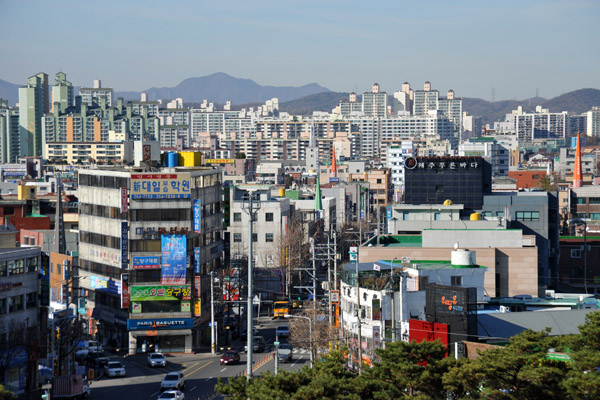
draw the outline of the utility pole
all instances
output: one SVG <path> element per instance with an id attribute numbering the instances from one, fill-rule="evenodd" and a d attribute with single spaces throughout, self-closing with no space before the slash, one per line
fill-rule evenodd
<path id="1" fill-rule="evenodd" d="M 213 355 L 216 353 L 215 326 L 214 303 L 214 271 L 210 271 L 210 279 L 211 311 L 211 351 Z"/>
<path id="2" fill-rule="evenodd" d="M 253 226 L 254 218 L 260 207 L 260 200 L 255 205 L 253 193 L 249 191 L 248 200 L 242 203 L 242 208 L 249 216 L 249 229 L 248 274 L 247 314 L 247 347 L 248 351 L 247 362 L 247 380 L 252 379 L 253 349 Z"/>
<path id="3" fill-rule="evenodd" d="M 356 285 L 357 307 L 358 338 L 358 374 L 360 375 L 362 371 L 362 340 L 361 323 L 361 319 L 360 315 L 361 311 L 360 306 L 360 296 L 359 273 L 359 268 L 358 253 L 355 261 Z"/>
<path id="4" fill-rule="evenodd" d="M 313 308 L 316 312 L 317 307 L 316 290 L 316 261 L 315 246 L 315 242 L 314 238 L 311 238 L 312 258 L 312 263 L 313 285 Z"/>

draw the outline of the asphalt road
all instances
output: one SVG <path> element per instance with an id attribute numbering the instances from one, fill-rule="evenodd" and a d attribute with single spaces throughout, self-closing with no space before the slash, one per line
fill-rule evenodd
<path id="1" fill-rule="evenodd" d="M 208 353 L 198 354 L 181 354 L 167 355 L 167 366 L 163 368 L 153 368 L 148 366 L 146 362 L 146 355 L 123 356 L 112 356 L 110 360 L 119 360 L 126 366 L 127 377 L 117 378 L 109 378 L 104 376 L 92 383 L 91 388 L 91 399 L 124 399 L 128 400 L 149 399 L 156 399 L 160 393 L 160 384 L 166 373 L 174 371 L 182 371 L 186 378 L 186 388 L 185 393 L 186 399 L 203 399 L 214 392 L 214 386 L 219 378 L 225 378 L 242 375 L 246 372 L 246 354 L 242 352 L 244 344 L 238 341 L 234 341 L 231 347 L 236 350 L 240 350 L 241 360 L 238 365 L 220 365 L 219 356 Z M 268 319 L 261 319 L 258 332 L 264 337 L 267 345 L 264 353 L 254 353 L 255 370 L 252 374 L 259 375 L 267 371 L 274 372 L 274 361 L 270 355 L 274 350 L 273 344 L 275 337 L 275 326 L 287 323 L 283 321 L 272 321 Z M 309 353 L 305 350 L 295 349 L 293 363 L 279 363 L 280 370 L 298 370 L 309 363 Z"/>

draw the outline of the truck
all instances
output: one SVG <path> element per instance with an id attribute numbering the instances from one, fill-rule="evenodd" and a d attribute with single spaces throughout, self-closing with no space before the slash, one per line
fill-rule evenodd
<path id="1" fill-rule="evenodd" d="M 82 375 L 66 375 L 62 376 L 54 377 L 52 384 L 51 399 L 59 398 L 70 399 L 74 399 L 85 398 L 89 396 L 90 392 L 89 384 L 86 378 Z"/>

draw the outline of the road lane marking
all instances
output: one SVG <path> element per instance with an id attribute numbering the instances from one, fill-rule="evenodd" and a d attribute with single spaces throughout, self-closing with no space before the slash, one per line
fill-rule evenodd
<path id="1" fill-rule="evenodd" d="M 215 361 L 210 361 L 205 364 L 199 367 L 191 372 L 190 371 L 188 375 L 192 375 L 195 372 L 201 369 L 214 362 Z"/>
<path id="2" fill-rule="evenodd" d="M 199 362 L 196 363 L 191 366 L 187 368 L 182 370 L 182 373 L 185 372 L 190 369 L 194 367 L 199 364 L 201 363 Z"/>
<path id="3" fill-rule="evenodd" d="M 192 391 L 196 389 L 198 387 L 196 386 L 193 387 L 189 390 Z"/>
<path id="4" fill-rule="evenodd" d="M 151 393 L 151 397 L 153 397 L 159 394 L 158 390 L 157 392 L 156 392 L 152 394 Z"/>
<path id="5" fill-rule="evenodd" d="M 227 368 L 223 368 L 220 372 L 224 372 Z"/>

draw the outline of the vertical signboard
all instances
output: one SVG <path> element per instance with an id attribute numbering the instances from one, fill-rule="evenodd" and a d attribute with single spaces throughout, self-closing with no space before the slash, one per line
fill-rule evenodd
<path id="1" fill-rule="evenodd" d="M 392 218 L 392 207 L 390 206 L 389 205 L 386 209 L 386 218 L 388 230 L 387 231 L 388 234 L 393 234 L 391 225 L 390 227 L 390 222 Z"/>
<path id="2" fill-rule="evenodd" d="M 50 256 L 48 252 L 41 252 L 41 279 L 40 302 L 40 306 L 44 307 L 48 307 L 50 304 L 50 273 L 49 269 L 50 261 Z"/>
<path id="3" fill-rule="evenodd" d="M 121 205 L 120 212 L 123 213 L 127 213 L 128 211 L 128 188 L 122 188 L 120 189 L 121 197 Z"/>
<path id="4" fill-rule="evenodd" d="M 380 327 L 378 326 L 373 326 L 373 348 L 376 349 L 381 347 L 381 340 Z"/>
<path id="5" fill-rule="evenodd" d="M 201 272 L 201 266 L 200 268 L 201 262 L 201 254 L 200 252 L 201 248 L 197 247 L 195 247 L 194 250 L 194 259 L 193 263 L 194 267 L 194 273 L 196 274 L 200 274 Z"/>
<path id="6" fill-rule="evenodd" d="M 194 297 L 201 297 L 201 276 L 195 276 L 194 279 Z"/>
<path id="7" fill-rule="evenodd" d="M 165 285 L 174 284 L 185 284 L 186 280 L 187 243 L 185 235 L 161 235 L 162 262 L 161 271 L 161 284 Z"/>
<path id="8" fill-rule="evenodd" d="M 372 320 L 380 321 L 381 319 L 381 314 L 380 299 L 372 299 Z"/>
<path id="9" fill-rule="evenodd" d="M 194 233 L 201 233 L 202 229 L 201 228 L 201 200 L 199 199 L 194 199 L 193 204 L 193 229 Z"/>
<path id="10" fill-rule="evenodd" d="M 121 284 L 122 288 L 121 295 L 121 308 L 126 309 L 130 308 L 129 307 L 130 300 L 129 283 L 129 274 L 122 274 L 121 277 Z"/>
<path id="11" fill-rule="evenodd" d="M 121 269 L 127 269 L 129 260 L 128 259 L 128 221 L 122 221 L 121 224 Z"/>
<path id="12" fill-rule="evenodd" d="M 198 297 L 197 299 L 194 299 L 194 316 L 196 317 L 200 317 L 201 315 L 201 301 Z"/>
<path id="13" fill-rule="evenodd" d="M 151 161 L 151 145 L 146 145 L 143 145 L 143 160 L 144 162 L 148 162 Z"/>

